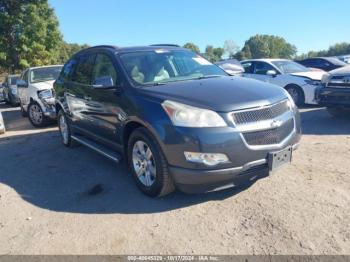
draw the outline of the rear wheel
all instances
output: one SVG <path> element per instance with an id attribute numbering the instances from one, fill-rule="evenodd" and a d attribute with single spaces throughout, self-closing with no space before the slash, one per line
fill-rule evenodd
<path id="1" fill-rule="evenodd" d="M 128 153 L 128 164 L 131 172 L 137 185 L 142 192 L 149 196 L 154 197 L 164 196 L 175 190 L 174 185 L 171 177 L 168 171 L 168 165 L 162 150 L 148 130 L 144 128 L 137 128 L 131 135 L 128 142 L 127 155 Z"/>
<path id="2" fill-rule="evenodd" d="M 301 106 L 304 105 L 305 101 L 305 99 L 304 94 L 302 90 L 299 86 L 295 85 L 290 85 L 285 88 L 288 93 L 289 93 L 292 98 L 294 102 L 297 106 Z"/>
<path id="3" fill-rule="evenodd" d="M 38 127 L 43 127 L 47 125 L 48 123 L 48 121 L 44 114 L 42 109 L 40 105 L 39 104 L 35 102 L 31 102 L 28 107 L 28 113 L 29 119 L 33 126 Z"/>
<path id="4" fill-rule="evenodd" d="M 337 107 L 327 107 L 327 109 L 328 113 L 335 117 L 341 118 L 350 117 L 350 109 L 348 109 Z"/>

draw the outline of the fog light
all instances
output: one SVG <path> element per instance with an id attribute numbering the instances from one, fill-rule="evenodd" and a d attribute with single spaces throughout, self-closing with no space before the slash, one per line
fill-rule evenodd
<path id="1" fill-rule="evenodd" d="M 189 152 L 184 152 L 186 160 L 190 162 L 199 163 L 201 163 L 209 166 L 213 166 L 217 165 L 221 163 L 229 162 L 228 158 L 225 154 L 217 153 L 207 153 Z"/>

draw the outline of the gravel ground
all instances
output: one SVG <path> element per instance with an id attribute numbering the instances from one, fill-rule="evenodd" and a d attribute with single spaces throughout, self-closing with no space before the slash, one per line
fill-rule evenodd
<path id="1" fill-rule="evenodd" d="M 257 182 L 249 188 L 238 190 L 231 189 L 208 194 L 192 195 L 176 193 L 161 199 L 151 199 L 140 193 L 123 165 L 117 165 L 84 147 L 69 149 L 62 147 L 56 127 L 37 129 L 32 128 L 26 119 L 21 118 L 18 108 L 10 110 L 1 105 L 8 132 L 0 137 L 0 254 L 350 254 L 350 120 L 333 119 L 323 108 L 307 108 L 301 110 L 304 134 L 299 150 L 295 152 L 292 165 L 284 166 L 269 177 Z"/>

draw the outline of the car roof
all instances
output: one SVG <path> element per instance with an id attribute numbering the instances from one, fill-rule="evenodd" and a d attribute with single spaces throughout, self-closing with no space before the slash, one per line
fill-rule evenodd
<path id="1" fill-rule="evenodd" d="M 288 59 L 271 58 L 262 58 L 260 59 L 249 59 L 241 61 L 243 62 L 251 62 L 258 61 L 267 62 L 271 62 L 269 63 L 276 61 L 292 61 Z"/>
<path id="2" fill-rule="evenodd" d="M 171 44 L 155 44 L 157 45 L 140 46 L 122 47 L 111 45 L 100 45 L 87 48 L 80 51 L 75 54 L 76 55 L 87 51 L 92 50 L 104 49 L 117 52 L 117 53 L 128 52 L 148 51 L 153 51 L 161 49 L 174 50 L 188 50 L 177 45 Z"/>

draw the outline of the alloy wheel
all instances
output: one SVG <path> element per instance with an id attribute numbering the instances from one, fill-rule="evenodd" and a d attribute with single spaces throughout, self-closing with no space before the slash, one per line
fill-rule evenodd
<path id="1" fill-rule="evenodd" d="M 34 104 L 30 106 L 29 113 L 30 118 L 34 124 L 39 125 L 42 123 L 43 119 L 43 114 L 42 110 L 39 105 L 35 104 Z"/>
<path id="2" fill-rule="evenodd" d="M 156 179 L 156 167 L 154 158 L 150 147 L 144 142 L 140 140 L 135 142 L 133 147 L 132 156 L 133 167 L 136 174 L 140 182 L 144 185 L 148 187 L 151 187 L 154 183 Z"/>
<path id="3" fill-rule="evenodd" d="M 63 141 L 64 144 L 68 144 L 69 135 L 68 132 L 68 126 L 65 118 L 64 115 L 61 115 L 59 119 L 59 128 Z"/>

